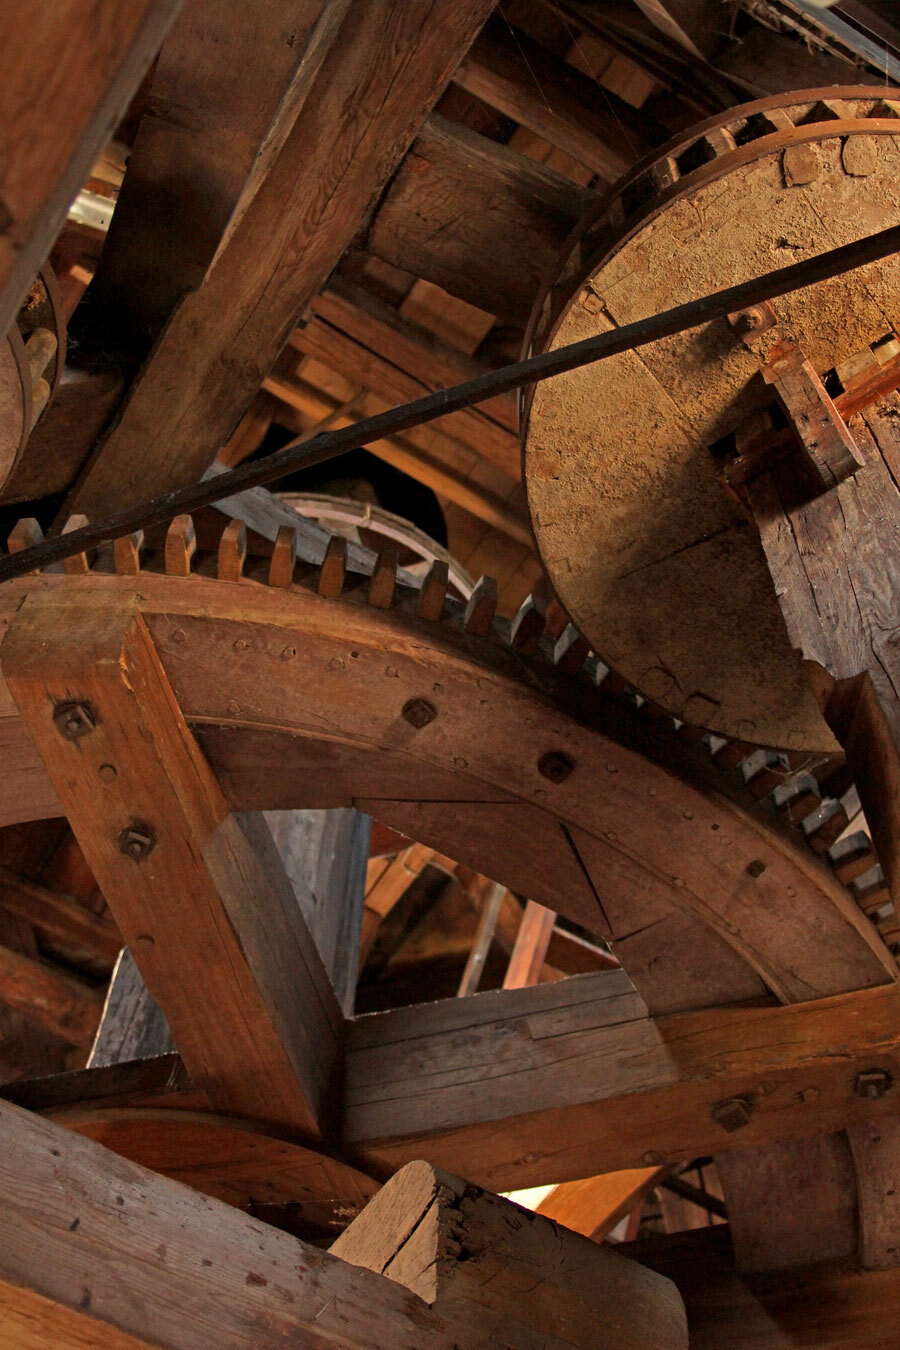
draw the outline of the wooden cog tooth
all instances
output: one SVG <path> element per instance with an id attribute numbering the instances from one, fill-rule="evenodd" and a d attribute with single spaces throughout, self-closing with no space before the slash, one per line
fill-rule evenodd
<path id="1" fill-rule="evenodd" d="M 449 583 L 449 572 L 448 563 L 444 560 L 436 559 L 432 563 L 425 577 L 418 595 L 416 609 L 417 617 L 426 621 L 438 621 L 441 616 Z"/>
<path id="2" fill-rule="evenodd" d="M 791 783 L 776 787 L 773 796 L 775 806 L 781 821 L 790 826 L 797 826 L 821 806 L 822 800 L 818 784 L 811 774 L 805 773 Z"/>
<path id="3" fill-rule="evenodd" d="M 32 517 L 19 519 L 8 537 L 7 547 L 10 554 L 23 551 L 40 543 L 43 539 L 43 532 L 37 520 Z M 36 574 L 40 569 L 32 569 L 31 574 Z"/>
<path id="4" fill-rule="evenodd" d="M 241 580 L 247 552 L 247 535 L 245 523 L 237 518 L 229 522 L 220 539 L 217 557 L 217 575 L 219 580 L 236 583 Z"/>
<path id="5" fill-rule="evenodd" d="M 464 632 L 477 636 L 486 636 L 490 634 L 498 603 L 498 582 L 491 576 L 483 575 L 476 585 L 466 605 L 464 617 Z"/>
<path id="6" fill-rule="evenodd" d="M 754 746 L 738 741 L 729 741 L 713 754 L 713 760 L 720 769 L 726 770 L 734 768 L 754 752 Z"/>
<path id="7" fill-rule="evenodd" d="M 87 552 L 77 554 L 63 560 L 63 568 L 66 574 L 75 575 L 87 573 L 90 569 L 95 551 L 92 549 L 90 557 Z M 63 535 L 71 533 L 88 525 L 89 523 L 87 516 L 82 514 L 76 514 L 70 517 L 63 528 Z"/>
<path id="8" fill-rule="evenodd" d="M 340 535 L 332 535 L 328 544 L 325 557 L 320 570 L 317 591 L 320 596 L 328 598 L 336 598 L 341 595 L 346 577 L 346 539 Z"/>
<path id="9" fill-rule="evenodd" d="M 854 897 L 859 907 L 865 914 L 870 915 L 887 904 L 891 901 L 891 894 L 883 875 L 878 879 L 863 886 L 853 886 Z"/>
<path id="10" fill-rule="evenodd" d="M 828 860 L 836 877 L 842 884 L 847 885 L 873 868 L 877 862 L 871 840 L 865 832 L 859 831 L 839 840 L 828 850 Z"/>
<path id="11" fill-rule="evenodd" d="M 281 525 L 278 530 L 272 553 L 268 575 L 269 586 L 287 589 L 292 585 L 297 553 L 297 533 L 294 527 L 287 525 Z"/>
<path id="12" fill-rule="evenodd" d="M 117 538 L 113 546 L 115 573 L 121 575 L 139 575 L 141 568 L 140 558 L 145 535 L 141 529 L 133 533 Z"/>
<path id="13" fill-rule="evenodd" d="M 167 531 L 165 543 L 165 571 L 169 576 L 186 577 L 191 574 L 191 563 L 196 550 L 196 535 L 192 516 L 183 514 L 174 518 Z"/>
<path id="14" fill-rule="evenodd" d="M 524 600 L 513 621 L 510 636 L 510 645 L 525 656 L 533 653 L 544 630 L 546 619 L 546 604 L 540 597 L 532 594 Z"/>
<path id="15" fill-rule="evenodd" d="M 579 669 L 587 658 L 590 650 L 590 645 L 573 623 L 568 623 L 555 643 L 553 657 L 553 662 L 557 669 L 564 673 L 574 673 Z"/>
<path id="16" fill-rule="evenodd" d="M 388 545 L 381 549 L 376 559 L 368 590 L 368 603 L 376 608 L 389 609 L 393 601 L 399 560 L 399 551 L 394 545 Z"/>
<path id="17" fill-rule="evenodd" d="M 834 801 L 831 805 L 831 809 L 820 822 L 816 822 L 811 829 L 805 830 L 807 841 L 815 853 L 824 854 L 837 840 L 849 823 L 847 813 L 840 802 Z"/>
<path id="18" fill-rule="evenodd" d="M 744 769 L 745 783 L 753 795 L 758 798 L 768 795 L 784 780 L 786 771 L 778 752 L 764 750 L 755 752 L 749 759 Z"/>

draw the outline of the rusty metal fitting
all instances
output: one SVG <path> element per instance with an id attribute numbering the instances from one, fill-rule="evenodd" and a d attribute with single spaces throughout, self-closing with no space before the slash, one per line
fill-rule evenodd
<path id="1" fill-rule="evenodd" d="M 76 741 L 92 732 L 96 724 L 92 710 L 87 703 L 75 701 L 65 701 L 56 705 L 53 714 L 54 724 L 62 736 L 69 741 Z"/>
<path id="2" fill-rule="evenodd" d="M 402 710 L 402 717 L 417 730 L 423 728 L 436 718 L 437 711 L 433 704 L 422 698 L 417 698 L 407 701 Z"/>
<path id="3" fill-rule="evenodd" d="M 711 1107 L 710 1114 L 713 1121 L 730 1133 L 747 1126 L 750 1122 L 752 1113 L 752 1103 L 747 1097 L 735 1097 L 718 1102 Z"/>
<path id="4" fill-rule="evenodd" d="M 566 753 L 559 751 L 552 751 L 543 755 L 538 763 L 538 770 L 542 776 L 555 783 L 561 783 L 569 777 L 575 768 L 575 763 Z"/>
<path id="5" fill-rule="evenodd" d="M 122 831 L 118 837 L 118 845 L 121 852 L 136 862 L 140 862 L 147 858 L 156 845 L 155 833 L 150 826 L 137 822 Z"/>

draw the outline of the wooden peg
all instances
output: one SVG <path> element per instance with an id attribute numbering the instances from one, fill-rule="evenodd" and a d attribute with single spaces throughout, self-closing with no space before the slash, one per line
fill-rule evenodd
<path id="1" fill-rule="evenodd" d="M 247 551 L 247 542 L 246 527 L 243 521 L 236 519 L 228 523 L 220 539 L 217 560 L 217 575 L 219 580 L 237 583 L 241 580 Z"/>
<path id="2" fill-rule="evenodd" d="M 328 598 L 337 598 L 342 594 L 346 573 L 346 539 L 340 535 L 332 535 L 328 544 L 325 557 L 320 570 L 317 590 L 319 595 Z"/>
<path id="3" fill-rule="evenodd" d="M 278 530 L 271 558 L 268 576 L 268 585 L 287 589 L 292 585 L 297 552 L 297 532 L 293 526 L 281 525 Z"/>
<path id="4" fill-rule="evenodd" d="M 576 672 L 582 665 L 590 652 L 590 645 L 573 624 L 569 622 L 555 643 L 553 660 L 557 669 L 564 673 L 570 674 Z"/>
<path id="5" fill-rule="evenodd" d="M 10 554 L 16 553 L 37 545 L 43 540 L 43 532 L 37 520 L 31 517 L 19 519 L 8 537 L 7 546 Z M 31 569 L 30 574 L 38 574 L 39 568 Z"/>
<path id="6" fill-rule="evenodd" d="M 390 608 L 394 594 L 399 556 L 398 549 L 392 544 L 381 549 L 377 557 L 370 581 L 368 593 L 368 601 L 370 605 L 382 609 Z"/>
<path id="7" fill-rule="evenodd" d="M 62 562 L 65 573 L 73 575 L 83 574 L 90 571 L 91 559 L 86 551 L 67 558 Z M 87 516 L 82 514 L 75 514 L 69 518 L 62 531 L 64 535 L 87 526 L 89 522 Z"/>
<path id="8" fill-rule="evenodd" d="M 491 576 L 483 575 L 476 585 L 467 603 L 464 618 L 464 631 L 477 636 L 486 636 L 490 634 L 498 602 L 498 582 Z"/>
<path id="9" fill-rule="evenodd" d="M 449 582 L 449 571 L 447 562 L 437 558 L 432 563 L 423 581 L 418 597 L 416 609 L 417 617 L 427 621 L 436 621 L 440 619 Z"/>
<path id="10" fill-rule="evenodd" d="M 527 597 L 520 607 L 513 621 L 510 638 L 511 647 L 526 655 L 530 655 L 535 649 L 544 630 L 546 619 L 546 605 L 540 597 L 533 594 Z"/>
<path id="11" fill-rule="evenodd" d="M 114 541 L 114 571 L 120 575 L 139 575 L 141 568 L 140 558 L 144 540 L 144 533 L 142 529 L 118 538 Z"/>
<path id="12" fill-rule="evenodd" d="M 167 575 L 185 577 L 190 576 L 192 559 L 196 551 L 196 537 L 193 520 L 190 515 L 184 514 L 175 517 L 168 528 L 165 543 L 165 568 Z"/>

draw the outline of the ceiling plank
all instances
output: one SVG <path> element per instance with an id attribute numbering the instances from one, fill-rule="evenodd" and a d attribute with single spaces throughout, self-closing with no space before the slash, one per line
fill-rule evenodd
<path id="1" fill-rule="evenodd" d="M 98 447 L 65 509 L 94 517 L 199 479 L 242 417 L 298 319 L 362 224 L 382 189 L 492 7 L 494 0 L 356 0 L 327 56 L 307 102 L 202 287 L 182 300 L 132 387 L 116 426 Z"/>
<path id="2" fill-rule="evenodd" d="M 4 56 L 4 77 L 0 91 L 0 272 L 0 335 L 5 335 L 63 223 L 67 209 L 122 114 L 179 9 L 181 0 L 135 0 L 129 4 L 98 4 L 83 0 L 60 0 L 37 6 L 30 0 L 7 0 L 0 12 L 0 43 Z"/>
<path id="3" fill-rule="evenodd" d="M 675 1162 L 712 1152 L 739 1150 L 836 1129 L 869 1114 L 892 1114 L 890 1098 L 871 1100 L 854 1092 L 855 1075 L 881 1067 L 895 1078 L 900 1050 L 900 997 L 892 986 L 797 1005 L 711 1009 L 650 1019 L 624 973 L 603 972 L 545 984 L 371 1015 L 348 1023 L 343 1144 L 374 1165 L 396 1167 L 422 1156 L 438 1167 L 464 1168 L 472 1182 L 501 1190 L 575 1179 L 607 1171 Z"/>
<path id="4" fill-rule="evenodd" d="M 597 197 L 530 158 L 435 115 L 429 118 L 384 197 L 365 240 L 365 249 L 381 260 L 442 287 L 451 294 L 506 321 L 523 325 L 527 321 L 543 276 L 550 269 L 567 234 Z"/>
<path id="5" fill-rule="evenodd" d="M 550 54 L 544 46 L 499 20 L 492 20 L 479 35 L 454 77 L 455 83 L 571 156 L 608 182 L 616 179 L 663 139 L 639 111 L 564 60 Z"/>
<path id="6" fill-rule="evenodd" d="M 128 604 L 89 616 L 78 610 L 26 605 L 5 638 L 3 667 L 88 862 L 150 990 L 164 1012 L 192 1075 L 218 1108 L 316 1133 L 327 1116 L 343 1018 L 273 842 L 261 819 L 239 821 L 228 810 L 217 781 L 186 726 L 142 620 Z M 53 707 L 73 699 L 86 711 L 87 731 L 74 740 L 60 733 Z"/>

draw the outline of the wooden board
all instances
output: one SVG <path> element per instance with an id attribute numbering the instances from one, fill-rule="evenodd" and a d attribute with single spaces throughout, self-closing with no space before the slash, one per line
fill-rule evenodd
<path id="1" fill-rule="evenodd" d="M 677 716 L 740 740 L 795 749 L 831 750 L 835 746 L 791 650 L 755 532 L 729 501 L 716 479 L 709 446 L 739 425 L 772 394 L 755 380 L 762 350 L 789 333 L 820 373 L 897 327 L 898 261 L 893 260 L 774 301 L 778 325 L 758 339 L 743 343 L 723 320 L 536 386 L 524 454 L 529 506 L 541 555 L 564 606 L 607 663 Z M 630 218 L 607 224 L 600 257 L 552 333 L 553 346 L 569 343 L 845 242 L 900 219 L 898 123 L 866 116 L 878 100 L 850 102 L 847 122 L 792 126 L 726 153 L 680 178 L 674 159 L 669 186 Z M 846 136 L 872 146 L 872 171 L 849 173 L 842 149 Z M 785 156 L 803 151 L 812 165 L 807 182 L 786 176 Z"/>

